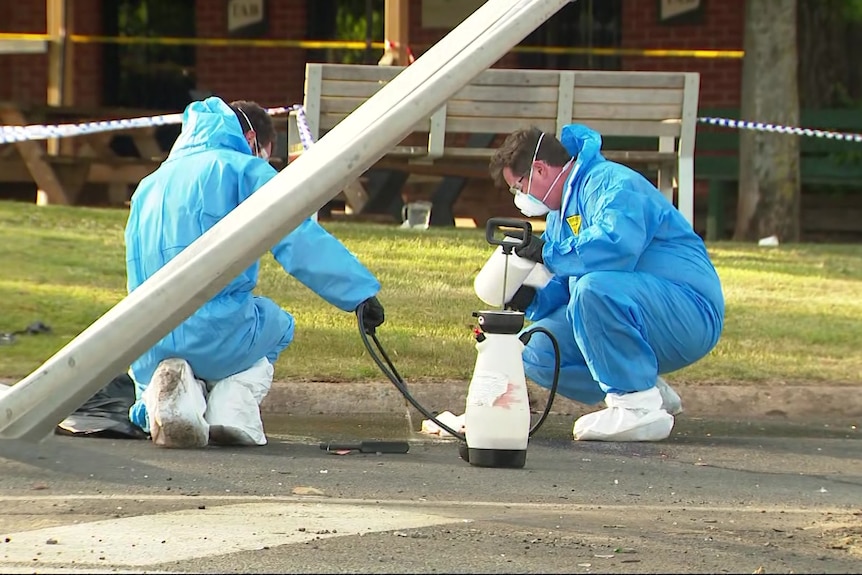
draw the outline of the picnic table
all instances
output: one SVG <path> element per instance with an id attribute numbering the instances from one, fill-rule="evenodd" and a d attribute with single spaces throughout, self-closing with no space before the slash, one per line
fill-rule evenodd
<path id="1" fill-rule="evenodd" d="M 166 157 L 181 128 L 179 124 L 122 128 L 53 140 L 29 141 L 0 144 L 0 183 L 36 183 L 38 204 L 83 204 L 82 191 L 89 185 L 101 186 L 106 192 L 105 199 L 109 205 L 125 205 L 141 179 L 155 170 Z M 0 125 L 40 125 L 71 124 L 175 114 L 181 110 L 161 110 L 103 107 L 97 108 L 59 107 L 8 102 L 0 102 Z M 280 158 L 286 145 L 286 118 L 273 117 L 277 134 L 276 148 L 271 162 L 277 170 L 286 163 Z"/>
<path id="2" fill-rule="evenodd" d="M 48 141 L 28 141 L 0 144 L 0 184 L 31 182 L 37 185 L 39 203 L 63 204 L 75 204 L 86 184 L 99 184 L 107 186 L 109 199 L 114 203 L 124 203 L 139 180 L 153 171 L 166 156 L 165 140 L 171 140 L 170 132 L 178 132 L 179 126 L 149 127 L 102 132 Z M 0 102 L 0 125 L 20 125 L 82 123 L 162 114 L 164 111 L 103 108 L 54 107 L 41 104 L 24 104 L 16 102 Z"/>

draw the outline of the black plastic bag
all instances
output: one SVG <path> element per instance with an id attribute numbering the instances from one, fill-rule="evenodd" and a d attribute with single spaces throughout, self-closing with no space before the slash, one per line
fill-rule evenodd
<path id="1" fill-rule="evenodd" d="M 90 436 L 139 439 L 145 439 L 149 436 L 129 420 L 129 410 L 135 401 L 135 388 L 133 380 L 126 374 L 122 374 L 112 380 L 78 409 L 59 424 L 56 430 L 57 434 L 79 436 Z"/>

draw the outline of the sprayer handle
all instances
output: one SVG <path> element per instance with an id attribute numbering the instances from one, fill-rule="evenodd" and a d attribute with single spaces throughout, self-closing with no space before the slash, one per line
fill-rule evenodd
<path id="1" fill-rule="evenodd" d="M 532 226 L 529 221 L 512 218 L 496 217 L 488 219 L 486 225 L 486 239 L 489 244 L 508 247 L 510 252 L 513 248 L 525 247 L 530 243 L 532 235 Z M 505 237 L 520 238 L 520 242 L 516 242 L 506 241 Z M 497 229 L 503 232 L 503 238 L 497 240 L 496 235 Z M 510 230 L 521 230 L 515 232 Z"/>

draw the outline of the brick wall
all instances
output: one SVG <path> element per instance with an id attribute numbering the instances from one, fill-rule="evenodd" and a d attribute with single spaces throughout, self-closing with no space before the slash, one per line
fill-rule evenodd
<path id="1" fill-rule="evenodd" d="M 229 99 L 245 98 L 254 99 L 265 105 L 301 102 L 306 52 L 298 49 L 200 47 L 197 52 L 197 88 L 211 90 Z M 705 15 L 703 24 L 659 25 L 656 0 L 623 0 L 622 44 L 627 48 L 742 49 L 743 0 L 705 1 Z M 741 60 L 674 58 L 625 57 L 622 66 L 628 70 L 664 70 L 697 71 L 701 73 L 701 107 L 738 106 L 741 74 Z M 44 102 L 47 88 L 47 55 L 5 55 L 0 57 L 0 99 Z M 101 44 L 76 44 L 75 49 L 75 103 L 84 106 L 101 104 Z M 268 38 L 303 39 L 306 35 L 306 0 L 270 0 Z M 0 32 L 42 32 L 46 30 L 45 0 L 20 0 L 16 3 L 0 1 Z M 197 0 L 197 37 L 227 37 L 227 16 L 224 2 Z M 86 34 L 100 34 L 102 25 L 101 10 L 103 0 L 76 0 L 72 3 L 75 32 Z M 421 0 L 410 0 L 411 42 L 417 55 L 421 52 L 420 46 L 433 44 L 445 35 L 447 30 L 423 28 L 421 24 Z M 514 56 L 506 56 L 497 66 L 517 66 Z"/>
<path id="2" fill-rule="evenodd" d="M 74 104 L 83 107 L 95 107 L 102 104 L 103 83 L 102 78 L 102 63 L 103 44 L 74 44 Z M 68 5 L 74 5 L 74 30 L 76 34 L 93 35 L 103 34 L 102 3 L 115 0 L 75 0 Z"/>
<path id="3" fill-rule="evenodd" d="M 306 51 L 295 49 L 234 48 L 202 47 L 197 50 L 197 80 L 199 88 L 211 90 L 228 99 L 255 99 L 265 106 L 301 102 Z M 0 99 L 37 103 L 45 103 L 47 90 L 48 56 L 43 54 L 28 55 L 0 55 Z M 102 100 L 102 44 L 76 44 L 74 48 L 74 104 L 84 106 L 98 106 Z M 46 33 L 46 0 L 19 0 L 14 7 L 12 2 L 0 2 L 0 32 Z M 298 0 L 269 0 L 270 19 L 267 37 L 285 39 L 304 39 L 306 25 L 305 2 Z M 198 37 L 227 38 L 227 16 L 224 2 L 196 0 Z M 76 0 L 69 3 L 73 10 L 74 32 L 82 34 L 102 34 L 102 0 Z"/>
<path id="4" fill-rule="evenodd" d="M 0 99 L 43 104 L 47 101 L 48 60 L 47 54 L 22 54 L 18 55 L 0 55 Z M 74 86 L 73 103 L 84 106 L 95 106 L 101 103 L 101 50 L 98 44 L 77 44 L 74 49 Z M 46 0 L 20 0 L 13 6 L 13 2 L 0 2 L 0 32 L 47 33 Z M 101 34 L 101 0 L 76 0 L 69 5 L 74 11 L 72 15 L 74 31 L 81 34 Z"/>
<path id="5" fill-rule="evenodd" d="M 652 49 L 659 48 L 672 49 L 741 50 L 743 43 L 744 0 L 704 0 L 705 10 L 701 24 L 660 24 L 658 20 L 658 2 L 654 0 L 623 0 L 622 29 L 622 47 L 629 49 Z M 671 58 L 662 57 L 624 57 L 623 70 L 701 72 L 700 107 L 734 107 L 739 105 L 742 63 L 741 59 Z M 410 0 L 411 44 L 418 46 L 429 45 L 439 41 L 448 30 L 421 28 L 421 0 Z M 496 66 L 519 67 L 515 54 L 509 54 L 502 59 Z"/>
<path id="6" fill-rule="evenodd" d="M 704 0 L 705 10 L 702 24 L 659 24 L 658 19 L 658 3 L 654 0 L 623 0 L 622 43 L 624 48 L 640 48 L 741 50 L 743 45 L 744 9 L 744 0 Z M 665 57 L 625 57 L 622 66 L 626 70 L 659 70 L 701 72 L 700 107 L 734 107 L 739 105 L 742 63 L 741 59 L 670 58 Z"/>
<path id="7" fill-rule="evenodd" d="M 7 100 L 37 102 L 45 102 L 47 89 L 47 56 L 42 54 L 16 54 L 14 55 L 0 55 L 0 100 Z M 46 33 L 46 4 L 44 0 L 21 0 L 17 3 L 9 2 L 0 2 L 0 31 L 23 33 Z"/>
<path id="8" fill-rule="evenodd" d="M 306 54 L 304 50 L 288 48 L 200 47 L 197 51 L 197 88 L 209 90 L 227 100 L 246 99 L 254 100 L 264 106 L 275 106 L 302 102 Z M 269 0 L 268 5 L 269 15 L 268 38 L 304 40 L 306 29 L 305 2 L 296 0 Z M 215 2 L 211 0 L 196 0 L 197 22 L 197 36 L 203 38 L 227 38 L 227 17 L 225 2 Z"/>
<path id="9" fill-rule="evenodd" d="M 701 24 L 660 24 L 658 20 L 658 3 L 654 0 L 623 0 L 622 43 L 624 48 L 640 48 L 741 50 L 743 46 L 744 16 L 744 0 L 704 0 L 705 10 Z M 718 107 L 738 107 L 740 102 L 742 59 L 669 58 L 665 57 L 625 57 L 623 61 L 623 70 L 659 70 L 697 72 L 701 73 L 700 86 L 699 109 Z M 701 231 L 705 228 L 704 213 L 708 188 L 707 181 L 695 180 L 695 229 Z"/>

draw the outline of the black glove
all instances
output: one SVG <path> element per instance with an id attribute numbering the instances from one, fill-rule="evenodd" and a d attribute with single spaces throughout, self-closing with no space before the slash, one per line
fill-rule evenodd
<path id="1" fill-rule="evenodd" d="M 534 299 L 536 294 L 535 288 L 523 284 L 515 293 L 510 301 L 506 304 L 505 308 L 515 311 L 524 312 Z"/>
<path id="2" fill-rule="evenodd" d="M 368 334 L 373 334 L 376 328 L 383 324 L 385 320 L 384 308 L 375 295 L 360 304 L 356 310 L 357 314 L 362 308 L 362 314 L 363 330 Z"/>
<path id="3" fill-rule="evenodd" d="M 525 246 L 515 248 L 515 253 L 520 257 L 531 260 L 538 263 L 543 263 L 542 251 L 544 243 L 540 236 L 532 235 L 529 243 Z"/>

